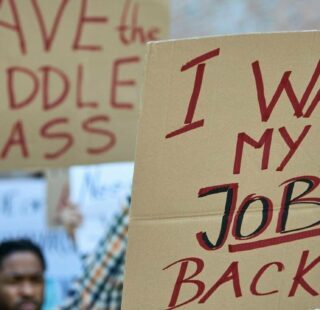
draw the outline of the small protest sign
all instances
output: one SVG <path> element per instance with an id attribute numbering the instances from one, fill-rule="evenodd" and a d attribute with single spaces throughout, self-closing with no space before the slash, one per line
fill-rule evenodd
<path id="1" fill-rule="evenodd" d="M 120 163 L 114 163 L 84 166 L 75 166 L 70 169 L 70 200 L 78 207 L 83 219 L 75 234 L 78 251 L 83 254 L 87 254 L 93 252 L 99 241 L 109 229 L 113 222 L 115 216 L 123 206 L 128 203 L 128 199 L 131 194 L 132 179 L 134 166 L 132 162 L 124 162 Z"/>

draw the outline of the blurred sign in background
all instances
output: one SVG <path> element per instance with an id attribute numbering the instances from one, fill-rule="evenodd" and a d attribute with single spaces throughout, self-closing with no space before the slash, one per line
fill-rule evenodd
<path id="1" fill-rule="evenodd" d="M 71 187 L 70 196 L 71 200 L 79 206 L 84 219 L 82 224 L 77 231 L 76 238 L 79 251 L 84 254 L 93 251 L 99 239 L 103 234 L 111 222 L 113 217 L 120 207 L 124 205 L 131 194 L 131 189 L 133 173 L 133 162 L 128 163 L 120 163 L 72 167 L 70 170 L 70 181 Z"/>
<path id="2" fill-rule="evenodd" d="M 46 277 L 46 302 L 45 309 L 52 310 L 63 298 L 71 280 L 81 273 L 81 256 L 94 250 L 96 244 L 108 228 L 114 215 L 127 200 L 131 193 L 131 188 L 133 172 L 133 162 L 127 163 L 104 164 L 87 166 L 75 166 L 70 169 L 70 199 L 77 204 L 84 218 L 83 223 L 76 233 L 77 249 L 62 227 L 48 227 L 47 221 L 46 194 L 46 180 L 42 178 L 31 177 L 7 178 L 0 179 L 0 240 L 16 238 L 29 238 L 41 246 L 44 252 L 48 265 Z"/>
<path id="3" fill-rule="evenodd" d="M 46 302 L 45 309 L 52 310 L 54 305 L 63 297 L 71 279 L 81 272 L 81 264 L 79 256 L 72 243 L 63 229 L 59 228 L 48 228 L 46 218 L 46 181 L 42 178 L 25 177 L 25 178 L 7 178 L 0 179 L 0 240 L 16 238 L 29 238 L 41 246 L 44 252 L 47 261 L 48 269 L 46 275 Z"/>

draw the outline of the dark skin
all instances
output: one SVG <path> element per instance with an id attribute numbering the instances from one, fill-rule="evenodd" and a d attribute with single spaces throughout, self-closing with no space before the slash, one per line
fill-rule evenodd
<path id="1" fill-rule="evenodd" d="M 44 287 L 44 271 L 42 267 L 41 262 L 37 256 L 34 253 L 25 251 L 26 252 L 15 252 L 5 257 L 0 268 L 0 310 L 40 310 L 43 303 Z"/>

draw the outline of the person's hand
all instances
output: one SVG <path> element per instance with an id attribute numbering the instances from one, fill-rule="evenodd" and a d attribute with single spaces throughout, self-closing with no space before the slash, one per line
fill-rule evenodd
<path id="1" fill-rule="evenodd" d="M 70 202 L 67 202 L 60 210 L 58 216 L 60 224 L 61 223 L 68 234 L 74 241 L 75 238 L 75 232 L 77 228 L 81 225 L 83 219 L 78 207 Z"/>

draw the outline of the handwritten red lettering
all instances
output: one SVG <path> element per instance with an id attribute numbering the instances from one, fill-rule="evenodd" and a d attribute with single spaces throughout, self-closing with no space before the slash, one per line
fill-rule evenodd
<path id="1" fill-rule="evenodd" d="M 320 229 L 315 229 L 313 230 L 309 230 L 297 233 L 293 233 L 288 235 L 272 237 L 273 238 L 267 238 L 262 240 L 249 242 L 239 243 L 241 244 L 231 244 L 228 246 L 230 254 L 231 253 L 245 251 L 255 250 L 261 248 L 269 247 L 282 244 L 296 241 L 315 237 L 320 236 Z"/>
<path id="2" fill-rule="evenodd" d="M 275 265 L 277 268 L 278 272 L 280 272 L 284 270 L 284 266 L 283 263 L 279 262 L 272 262 L 263 266 L 257 273 L 253 279 L 251 284 L 250 286 L 250 290 L 252 294 L 258 296 L 262 296 L 274 294 L 279 292 L 280 291 L 276 290 L 260 293 L 262 292 L 258 292 L 257 287 L 257 285 L 260 280 L 262 276 L 271 266 Z"/>
<path id="3" fill-rule="evenodd" d="M 18 121 L 13 124 L 13 125 L 7 141 L 5 144 L 0 156 L 3 159 L 7 158 L 7 156 L 11 149 L 15 146 L 20 148 L 22 156 L 25 158 L 29 158 L 29 153 L 23 127 L 22 121 Z"/>
<path id="4" fill-rule="evenodd" d="M 295 153 L 298 148 L 305 137 L 309 131 L 311 127 L 311 125 L 307 125 L 309 126 L 305 126 L 303 130 L 296 141 L 294 142 L 291 138 L 286 128 L 284 127 L 279 128 L 279 133 L 280 131 L 281 136 L 288 146 L 289 147 L 289 151 L 288 153 L 283 160 L 280 165 L 276 170 L 278 171 L 282 171 L 286 165 Z"/>
<path id="5" fill-rule="evenodd" d="M 181 67 L 181 72 L 185 71 L 197 65 L 196 75 L 194 83 L 193 91 L 190 99 L 187 113 L 185 119 L 184 124 L 186 124 L 182 127 L 167 134 L 165 138 L 171 138 L 191 130 L 204 126 L 204 119 L 199 120 L 194 122 L 193 119 L 201 89 L 205 68 L 205 62 L 210 59 L 219 55 L 220 49 L 218 48 L 206 53 L 199 56 L 191 60 Z"/>
<path id="6" fill-rule="evenodd" d="M 305 118 L 309 118 L 318 104 L 320 100 L 320 89 L 319 89 L 311 103 L 309 107 L 305 113 L 304 116 Z"/>
<path id="7" fill-rule="evenodd" d="M 268 106 L 266 103 L 264 88 L 264 84 L 260 67 L 259 61 L 252 62 L 252 67 L 256 85 L 257 94 L 261 116 L 261 120 L 264 122 L 268 121 L 274 108 L 278 101 L 283 91 L 286 91 L 287 95 L 294 110 L 294 116 L 299 117 L 303 116 L 303 109 L 306 104 L 315 85 L 319 77 L 320 73 L 320 61 L 319 61 L 300 101 L 298 100 L 291 83 L 290 79 L 291 71 L 286 71 L 283 75 L 279 84 Z M 311 106 L 315 106 L 319 99 L 319 93 L 315 96 L 318 100 L 313 102 Z M 310 108 L 306 114 L 309 117 L 314 108 L 314 107 Z"/>
<path id="8" fill-rule="evenodd" d="M 244 142 L 252 146 L 256 149 L 263 148 L 263 154 L 261 164 L 261 170 L 265 170 L 268 169 L 270 155 L 270 151 L 273 133 L 273 129 L 270 128 L 265 130 L 259 141 L 253 140 L 250 136 L 243 132 L 238 134 L 236 148 L 234 164 L 233 170 L 233 174 L 239 174 L 240 172 L 243 154 Z M 312 125 L 309 125 L 304 127 L 304 128 L 296 141 L 293 141 L 286 128 L 284 127 L 279 128 L 279 132 L 284 141 L 289 148 L 289 151 L 280 164 L 276 169 L 276 171 L 282 171 L 286 166 L 299 147 L 309 131 Z"/>
<path id="9" fill-rule="evenodd" d="M 294 280 L 293 284 L 289 293 L 288 297 L 294 297 L 298 287 L 300 286 L 307 292 L 311 295 L 313 296 L 317 296 L 320 294 L 312 288 L 307 282 L 304 278 L 305 275 L 311 271 L 314 267 L 320 263 L 320 256 L 319 256 L 315 259 L 307 266 L 306 265 L 309 253 L 309 251 L 305 250 L 307 251 L 303 251 L 297 271 L 295 277 L 293 278 Z"/>
<path id="10" fill-rule="evenodd" d="M 240 283 L 239 271 L 238 262 L 232 262 L 226 270 L 222 275 L 211 287 L 205 294 L 205 283 L 199 279 L 195 278 L 203 271 L 205 265 L 203 260 L 199 258 L 195 257 L 189 257 L 174 262 L 163 269 L 166 270 L 177 264 L 180 264 L 180 269 L 176 280 L 174 286 L 173 290 L 167 310 L 172 310 L 191 303 L 195 301 L 200 297 L 198 301 L 199 304 L 206 303 L 209 298 L 219 287 L 228 282 L 232 281 L 234 292 L 236 297 L 241 297 L 242 293 Z M 188 286 L 193 285 L 196 289 L 196 293 L 190 298 L 186 300 L 178 302 L 180 292 L 183 286 L 188 284 Z M 190 264 L 195 265 L 195 271 L 191 275 L 187 276 L 186 275 L 188 269 Z M 204 292 L 204 295 L 201 297 L 201 296 Z"/>
<path id="11" fill-rule="evenodd" d="M 108 123 L 110 120 L 108 116 L 104 115 L 98 115 L 89 118 L 85 121 L 82 124 L 82 128 L 87 132 L 95 134 L 101 136 L 107 137 L 108 141 L 103 145 L 98 147 L 92 148 L 94 147 L 88 147 L 86 151 L 87 151 L 88 154 L 92 154 L 95 155 L 105 153 L 111 149 L 115 144 L 116 142 L 116 138 L 114 134 L 110 131 L 109 130 L 93 126 L 97 123 Z"/>
<path id="12" fill-rule="evenodd" d="M 137 56 L 132 56 L 134 57 L 131 57 L 116 59 L 113 64 L 112 74 L 111 89 L 111 95 L 110 102 L 111 100 L 111 105 L 113 108 L 124 109 L 133 109 L 133 104 L 128 102 L 117 102 L 117 87 L 131 86 L 131 87 L 136 85 L 136 81 L 131 79 L 129 80 L 120 80 L 118 74 L 119 76 L 119 67 L 125 64 L 139 63 L 141 59 Z"/>
<path id="13" fill-rule="evenodd" d="M 38 91 L 39 87 L 39 82 L 37 76 L 30 70 L 26 68 L 22 67 L 12 67 L 7 69 L 7 82 L 9 105 L 10 109 L 15 110 L 23 108 L 30 104 L 34 99 Z M 17 89 L 19 88 L 19 85 L 16 86 L 15 82 L 15 78 L 17 74 L 19 74 L 21 78 L 22 76 L 27 77 L 32 82 L 33 86 L 28 96 L 22 100 L 18 101 L 16 97 L 17 92 L 18 93 Z"/>
<path id="14" fill-rule="evenodd" d="M 152 27 L 149 29 L 145 29 L 139 25 L 138 19 L 139 15 L 139 4 L 134 2 L 132 10 L 131 23 L 128 23 L 128 16 L 130 12 L 131 0 L 126 0 L 124 6 L 121 16 L 120 24 L 117 28 L 119 34 L 119 38 L 121 42 L 125 45 L 129 45 L 139 40 L 142 45 L 149 41 L 154 40 L 158 40 L 159 38 L 160 29 L 157 27 Z"/>
<path id="15" fill-rule="evenodd" d="M 177 279 L 174 285 L 173 293 L 172 294 L 167 310 L 172 310 L 187 304 L 193 301 L 199 297 L 204 292 L 205 286 L 203 282 L 194 278 L 203 271 L 204 263 L 200 258 L 192 257 L 176 261 L 163 269 L 163 271 L 177 264 L 181 263 L 181 265 Z M 181 288 L 183 284 L 193 284 L 196 286 L 197 290 L 196 294 L 189 299 L 178 304 L 177 303 Z M 191 275 L 186 277 L 188 265 L 193 263 L 197 266 L 195 272 Z"/>
<path id="16" fill-rule="evenodd" d="M 174 284 L 167 310 L 175 309 L 187 305 L 191 308 L 193 303 L 202 304 L 207 303 L 210 299 L 212 307 L 218 306 L 214 298 L 209 298 L 215 294 L 218 294 L 218 288 L 225 284 L 232 283 L 233 292 L 236 298 L 249 297 L 248 294 L 244 294 L 242 291 L 240 278 L 241 272 L 241 262 L 235 261 L 231 262 L 220 277 L 214 283 L 206 292 L 207 283 L 200 279 L 212 280 L 212 272 L 207 276 L 203 275 L 206 271 L 205 269 L 206 265 L 202 258 L 195 257 L 188 257 L 176 261 L 163 269 L 166 272 L 175 265 L 181 265 Z M 304 291 L 312 296 L 319 296 L 319 292 L 317 292 L 305 278 L 309 274 L 314 270 L 316 266 L 320 267 L 320 255 L 307 265 L 309 251 L 305 249 L 302 253 L 295 275 L 292 280 L 292 285 L 290 289 L 288 297 L 292 297 L 296 294 L 298 287 L 302 287 Z M 258 271 L 254 273 L 252 280 L 248 279 L 249 289 L 247 293 L 250 293 L 257 298 L 269 295 L 280 293 L 280 287 L 283 291 L 284 286 L 279 286 L 279 289 L 273 289 L 264 291 L 258 290 L 258 285 L 263 281 L 263 277 L 267 272 L 271 273 L 271 267 L 275 267 L 279 277 L 284 275 L 282 272 L 286 269 L 284 263 L 279 261 L 275 261 L 263 265 L 262 267 L 257 267 Z M 268 281 L 269 286 L 279 283 L 284 283 L 283 278 L 278 281 Z M 187 289 L 195 293 L 190 297 L 185 297 Z M 181 300 L 181 294 L 185 299 Z M 266 287 L 265 282 L 263 287 Z"/>
<path id="17" fill-rule="evenodd" d="M 12 24 L 9 23 L 4 21 L 0 21 L 0 26 L 13 31 L 16 33 L 19 41 L 19 44 L 20 50 L 22 54 L 26 54 L 27 53 L 27 49 L 26 45 L 25 38 L 19 16 L 15 1 L 13 0 L 6 0 L 9 5 L 12 15 L 13 20 Z M 0 2 L 0 8 L 2 4 L 3 6 L 3 1 Z"/>
<path id="18" fill-rule="evenodd" d="M 108 22 L 108 18 L 105 16 L 87 16 L 87 12 L 88 0 L 82 0 L 81 5 L 81 9 L 79 19 L 75 37 L 73 45 L 73 49 L 75 50 L 94 51 L 98 51 L 102 50 L 102 46 L 98 45 L 89 44 L 85 44 L 81 43 L 81 39 L 83 31 L 84 25 L 87 23 L 105 24 Z"/>
<path id="19" fill-rule="evenodd" d="M 52 44 L 53 41 L 57 31 L 62 16 L 66 6 L 69 1 L 70 0 L 61 0 L 61 2 L 57 11 L 55 15 L 52 27 L 50 31 L 47 30 L 43 15 L 39 5 L 38 0 L 32 0 L 31 2 L 35 12 L 40 29 L 43 41 L 44 49 L 46 52 L 50 51 Z"/>
<path id="20" fill-rule="evenodd" d="M 43 108 L 45 111 L 54 109 L 55 108 L 62 104 L 65 100 L 69 92 L 70 87 L 70 83 L 66 74 L 62 71 L 60 69 L 49 66 L 44 66 L 39 69 L 43 72 Z M 50 101 L 49 97 L 50 83 L 50 77 L 51 77 L 53 73 L 61 80 L 62 84 L 62 89 L 60 95 L 55 98 L 55 99 Z"/>
<path id="21" fill-rule="evenodd" d="M 240 172 L 241 164 L 242 160 L 244 143 L 246 142 L 248 144 L 252 146 L 256 149 L 264 147 L 263 148 L 263 153 L 261 165 L 261 169 L 263 170 L 268 168 L 269 158 L 270 154 L 270 150 L 272 138 L 273 131 L 274 130 L 269 128 L 265 130 L 265 131 L 258 142 L 253 139 L 245 133 L 243 132 L 238 134 L 237 142 L 236 147 L 236 151 L 234 163 L 233 174 L 239 174 Z"/>
<path id="22" fill-rule="evenodd" d="M 83 65 L 79 65 L 78 67 L 77 74 L 77 83 L 76 100 L 76 104 L 78 108 L 97 108 L 98 106 L 98 102 L 93 101 L 89 101 L 85 102 L 82 98 L 83 80 Z"/>
<path id="23" fill-rule="evenodd" d="M 48 122 L 41 127 L 40 132 L 41 137 L 52 140 L 60 140 L 64 141 L 63 145 L 60 148 L 53 152 L 49 153 L 50 152 L 45 152 L 44 154 L 44 158 L 48 160 L 53 160 L 58 158 L 65 154 L 71 147 L 74 143 L 74 139 L 72 135 L 71 134 L 64 131 L 54 131 L 52 130 L 53 128 L 61 125 L 65 125 L 69 123 L 69 119 L 65 117 L 60 117 L 62 118 L 56 118 Z"/>
<path id="24" fill-rule="evenodd" d="M 220 278 L 206 293 L 199 301 L 199 303 L 205 303 L 210 296 L 223 284 L 227 282 L 232 281 L 234 292 L 236 297 L 241 297 L 242 295 L 240 284 L 239 272 L 238 267 L 238 262 L 232 262 L 225 272 Z"/>

